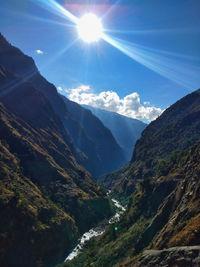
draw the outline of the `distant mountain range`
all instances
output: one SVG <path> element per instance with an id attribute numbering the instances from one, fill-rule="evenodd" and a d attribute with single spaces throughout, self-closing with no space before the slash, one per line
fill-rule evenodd
<path id="1" fill-rule="evenodd" d="M 127 162 L 130 161 L 136 141 L 140 138 L 142 132 L 145 128 L 148 125 L 139 120 L 130 118 L 119 114 L 117 113 L 104 110 L 86 105 L 81 105 L 85 108 L 91 110 L 94 115 L 100 119 L 103 123 L 112 133 L 118 143 L 122 148 L 124 151 L 125 156 Z"/>

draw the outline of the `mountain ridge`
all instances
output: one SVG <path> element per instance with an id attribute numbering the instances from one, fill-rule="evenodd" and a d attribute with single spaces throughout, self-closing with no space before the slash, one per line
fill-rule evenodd
<path id="1" fill-rule="evenodd" d="M 73 151 L 77 161 L 91 172 L 96 177 L 104 173 L 112 172 L 116 167 L 118 168 L 124 164 L 124 157 L 123 153 L 113 137 L 110 135 L 108 140 L 106 140 L 106 146 L 102 137 L 102 144 L 101 148 L 97 148 L 98 144 L 86 134 L 86 130 L 81 126 L 80 122 L 76 120 L 74 114 L 70 112 L 70 108 L 73 104 L 70 105 L 70 101 L 63 101 L 62 97 L 59 95 L 55 86 L 47 81 L 39 72 L 32 58 L 24 54 L 17 48 L 8 43 L 4 37 L 0 34 L 0 65 L 2 65 L 9 71 L 19 76 L 25 81 L 30 83 L 38 90 L 44 94 L 49 101 L 58 117 L 59 117 L 70 137 L 77 145 L 80 153 Z M 103 152 L 100 151 L 105 149 L 107 158 L 104 160 Z M 107 131 L 103 124 L 101 126 L 101 131 Z M 81 145 L 78 144 L 81 139 L 82 141 Z M 114 158 L 112 162 L 108 159 Z M 107 165 L 106 159 L 110 161 Z M 105 139 L 108 137 L 108 136 L 104 135 Z M 112 152 L 114 147 L 115 153 Z M 96 120 L 94 116 L 92 120 Z M 95 134 L 98 135 L 98 130 Z"/>
<path id="2" fill-rule="evenodd" d="M 0 225 L 0 240 L 1 245 L 0 266 L 52 266 L 62 260 L 67 250 L 72 248 L 79 236 L 101 220 L 111 215 L 113 211 L 104 189 L 95 183 L 91 176 L 83 167 L 79 165 L 74 157 L 76 150 L 59 117 L 56 113 L 50 102 L 43 93 L 35 88 L 33 84 L 8 70 L 0 65 L 0 185 L 0 213 L 2 219 Z"/>
<path id="3" fill-rule="evenodd" d="M 183 150 L 187 149 L 191 146 L 198 140 L 200 129 L 200 124 L 199 120 L 200 112 L 200 91 L 199 89 L 184 97 L 164 111 L 162 115 L 154 121 L 149 124 L 142 133 L 141 138 L 136 143 L 132 158 L 128 167 L 111 174 L 104 178 L 105 186 L 110 186 L 111 184 L 116 192 L 122 192 L 121 188 L 123 187 L 128 194 L 132 192 L 134 188 L 134 179 L 141 179 L 155 176 L 156 169 L 167 170 L 166 165 L 170 154 L 174 154 L 174 156 Z"/>
<path id="4" fill-rule="evenodd" d="M 101 168 L 101 174 L 107 173 L 120 167 L 125 163 L 125 159 L 124 152 L 118 144 L 113 136 L 112 132 L 108 128 L 104 126 L 102 122 L 88 110 L 82 107 L 75 102 L 68 100 L 64 95 L 62 97 L 67 107 L 69 112 L 74 120 L 79 122 L 83 131 L 90 141 L 91 140 L 95 145 L 95 153 L 97 157 L 98 157 L 100 161 L 97 167 L 93 157 L 93 163 L 94 169 Z M 71 131 L 70 127 L 66 126 L 68 130 L 71 134 L 73 140 L 76 146 L 82 150 L 86 150 L 81 148 L 86 145 L 85 143 L 85 139 L 82 140 L 80 133 L 75 139 L 77 132 L 75 131 Z M 94 173 L 94 170 L 91 172 Z M 104 159 L 104 161 L 101 160 Z M 98 175 L 98 173 L 95 174 Z"/>

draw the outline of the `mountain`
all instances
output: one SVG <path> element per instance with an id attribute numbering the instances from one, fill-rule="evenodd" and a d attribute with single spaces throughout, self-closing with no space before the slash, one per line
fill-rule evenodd
<path id="1" fill-rule="evenodd" d="M 200 89 L 183 98 L 170 107 L 156 120 L 149 125 L 144 131 L 141 138 L 137 142 L 133 155 L 131 163 L 122 169 L 120 178 L 124 183 L 120 190 L 124 190 L 124 195 L 128 193 L 127 204 L 127 211 L 120 221 L 110 226 L 101 237 L 89 243 L 85 251 L 73 261 L 61 266 L 128 266 L 138 266 L 142 267 L 147 266 L 199 266 L 200 262 L 199 258 L 200 248 L 199 244 L 200 222 L 200 182 L 199 178 L 200 172 Z M 151 165 L 154 159 L 159 162 L 160 156 L 165 163 L 160 165 Z M 129 185 L 129 181 L 133 185 L 130 191 L 126 191 Z M 126 184 L 123 176 L 126 172 Z M 153 176 L 150 175 L 150 169 Z M 119 187 L 120 183 L 114 189 Z"/>
<path id="2" fill-rule="evenodd" d="M 91 159 L 84 165 L 96 178 L 98 175 L 108 173 L 119 168 L 126 162 L 125 157 L 126 154 L 116 141 L 112 134 L 110 130 L 104 126 L 100 119 L 93 115 L 92 112 L 76 103 L 67 99 L 64 95 L 62 98 L 66 104 L 67 109 L 71 116 L 74 122 L 73 127 L 70 122 L 65 125 L 76 147 L 77 147 L 87 155 L 91 155 Z M 79 123 L 79 129 L 75 126 Z M 90 143 L 86 141 L 90 139 Z M 90 145 L 91 142 L 94 145 Z M 96 149 L 93 152 L 92 149 Z"/>
<path id="3" fill-rule="evenodd" d="M 91 111 L 94 115 L 100 119 L 103 123 L 112 133 L 118 143 L 123 149 L 125 153 L 127 162 L 130 161 L 136 141 L 140 138 L 142 132 L 145 128 L 147 125 L 139 120 L 130 118 L 119 114 L 117 113 L 104 110 L 86 105 L 82 105 L 82 106 Z"/>
<path id="4" fill-rule="evenodd" d="M 162 175 L 166 175 L 168 171 L 168 161 L 172 158 L 175 160 L 182 151 L 186 150 L 198 140 L 200 132 L 200 89 L 199 89 L 181 99 L 171 106 L 157 119 L 148 125 L 142 134 L 141 138 L 136 143 L 130 164 L 124 167 L 120 170 L 104 178 L 106 187 L 112 187 L 117 193 L 124 192 L 128 194 L 132 192 L 134 188 L 134 180 L 153 177 L 157 174 Z"/>
<path id="5" fill-rule="evenodd" d="M 0 64 L 5 67 L 9 71 L 20 76 L 23 80 L 31 82 L 35 87 L 43 93 L 50 102 L 54 109 L 56 114 L 60 115 L 65 114 L 66 108 L 62 100 L 58 94 L 56 89 L 54 85 L 48 82 L 45 78 L 41 76 L 32 58 L 24 54 L 17 48 L 8 43 L 6 39 L 0 34 Z"/>
<path id="6" fill-rule="evenodd" d="M 21 77 L 25 81 L 29 82 L 46 97 L 52 106 L 56 114 L 60 119 L 72 140 L 73 140 L 77 147 L 82 153 L 73 154 L 78 162 L 85 167 L 96 177 L 102 174 L 110 172 L 122 166 L 125 162 L 123 151 L 116 142 L 112 135 L 100 121 L 98 123 L 96 118 L 90 113 L 85 111 L 81 106 L 75 105 L 68 100 L 64 101 L 53 84 L 49 83 L 39 72 L 32 58 L 24 54 L 17 48 L 8 43 L 4 37 L 0 33 L 0 64 L 12 73 Z M 98 129 L 98 130 L 90 124 L 91 117 Z M 85 114 L 85 122 L 80 120 L 82 112 Z M 73 113 L 69 110 L 73 107 Z M 13 89 L 16 85 L 14 82 Z"/>
<path id="7" fill-rule="evenodd" d="M 1 219 L 0 224 L 0 266 L 51 266 L 63 259 L 66 254 L 67 250 L 71 249 L 81 234 L 103 219 L 110 216 L 113 212 L 105 190 L 95 183 L 90 174 L 78 164 L 73 155 L 78 154 L 73 144 L 51 102 L 30 80 L 24 79 L 17 73 L 13 73 L 4 66 L 0 65 L 0 215 Z M 9 56 L 10 60 L 9 65 L 12 61 L 17 70 L 17 59 Z M 1 48 L 0 61 L 4 55 Z M 21 63 L 19 59 L 19 69 L 21 69 Z"/>

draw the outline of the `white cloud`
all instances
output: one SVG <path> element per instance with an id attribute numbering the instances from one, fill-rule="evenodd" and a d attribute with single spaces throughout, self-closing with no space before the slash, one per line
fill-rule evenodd
<path id="1" fill-rule="evenodd" d="M 150 102 L 148 101 L 144 101 L 143 104 L 146 105 L 150 105 Z"/>
<path id="2" fill-rule="evenodd" d="M 36 52 L 36 53 L 40 55 L 44 54 L 44 52 L 42 50 L 38 49 L 34 51 Z"/>
<path id="3" fill-rule="evenodd" d="M 64 90 L 68 95 L 69 99 L 80 104 L 90 105 L 91 106 L 119 113 L 119 114 L 133 118 L 144 120 L 151 121 L 157 118 L 163 111 L 160 107 L 148 106 L 151 102 L 144 102 L 144 105 L 141 104 L 139 94 L 136 92 L 131 93 L 133 94 L 128 95 L 121 99 L 116 92 L 112 91 L 104 91 L 98 94 L 94 93 L 88 85 L 81 85 L 80 87 Z"/>
<path id="4" fill-rule="evenodd" d="M 63 88 L 60 86 L 59 86 L 56 88 L 60 91 L 63 91 Z"/>

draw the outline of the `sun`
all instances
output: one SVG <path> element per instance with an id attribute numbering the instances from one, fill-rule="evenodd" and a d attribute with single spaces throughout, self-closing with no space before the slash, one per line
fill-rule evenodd
<path id="1" fill-rule="evenodd" d="M 81 18 L 80 19 L 77 25 L 78 33 L 81 39 L 87 43 L 96 42 L 103 36 L 103 27 L 101 21 L 95 14 L 89 13 L 87 14 L 86 14 Z"/>

